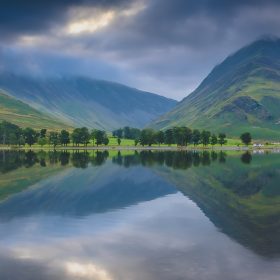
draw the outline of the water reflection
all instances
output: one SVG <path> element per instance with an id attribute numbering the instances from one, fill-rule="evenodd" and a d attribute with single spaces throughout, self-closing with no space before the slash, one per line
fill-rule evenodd
<path id="1" fill-rule="evenodd" d="M 241 161 L 246 164 L 250 164 L 252 160 L 252 156 L 250 152 L 245 152 L 241 157 Z"/>
<path id="2" fill-rule="evenodd" d="M 123 152 L 93 151 L 17 152 L 1 152 L 0 161 L 0 279 L 130 279 L 134 280 L 173 279 L 266 279 L 271 280 L 278 279 L 280 271 L 280 190 L 279 186 L 280 172 L 280 158 L 279 154 L 255 155 L 208 151 L 200 152 Z"/>
<path id="3" fill-rule="evenodd" d="M 109 155 L 109 151 L 101 151 L 91 152 L 80 150 L 76 150 L 72 151 L 51 151 L 47 152 L 43 151 L 38 152 L 30 151 L 25 152 L 9 151 L 0 151 L 0 172 L 5 173 L 21 167 L 29 168 L 38 163 L 41 167 L 45 167 L 48 165 L 55 165 L 59 164 L 63 166 L 71 165 L 77 168 L 87 168 L 91 163 L 91 166 L 99 166 L 105 163 Z M 227 153 L 222 151 L 218 152 L 214 151 L 193 152 L 187 151 L 178 152 L 170 151 L 161 152 L 143 151 L 140 152 L 136 151 L 133 154 L 123 155 L 119 152 L 111 158 L 113 163 L 127 167 L 138 165 L 148 166 L 159 165 L 165 165 L 177 169 L 187 169 L 191 167 L 206 166 L 210 165 L 213 162 L 226 163 Z M 250 163 L 252 159 L 252 156 L 248 151 L 240 156 L 241 161 L 246 164 Z"/>

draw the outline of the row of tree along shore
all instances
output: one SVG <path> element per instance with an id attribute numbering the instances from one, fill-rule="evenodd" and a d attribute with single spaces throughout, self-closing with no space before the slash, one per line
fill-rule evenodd
<path id="1" fill-rule="evenodd" d="M 28 127 L 23 129 L 16 125 L 6 121 L 2 121 L 0 124 L 0 142 L 2 145 L 15 146 L 22 146 L 27 145 L 31 146 L 37 144 L 42 147 L 46 145 L 53 146 L 54 148 L 59 145 L 67 147 L 70 143 L 71 145 L 77 147 L 81 145 L 87 147 L 89 144 L 98 146 L 103 145 L 107 146 L 110 142 L 107 134 L 105 131 L 94 129 L 90 131 L 87 127 L 75 128 L 71 133 L 64 129 L 59 132 L 55 131 L 49 131 L 43 128 L 38 131 Z M 191 144 L 195 146 L 201 144 L 204 146 L 212 145 L 213 146 L 218 144 L 222 146 L 227 143 L 226 133 L 215 134 L 205 130 L 191 129 L 187 127 L 176 127 L 168 129 L 164 131 L 156 131 L 152 129 L 140 129 L 128 127 L 124 127 L 117 130 L 113 131 L 113 135 L 117 140 L 117 144 L 121 145 L 123 139 L 128 139 L 133 140 L 134 146 L 140 145 L 143 146 L 151 146 L 155 144 L 160 145 L 164 144 L 169 146 L 173 145 L 182 146 L 187 146 Z M 252 139 L 250 133 L 245 133 L 240 136 L 243 143 L 247 145 L 251 143 Z"/>

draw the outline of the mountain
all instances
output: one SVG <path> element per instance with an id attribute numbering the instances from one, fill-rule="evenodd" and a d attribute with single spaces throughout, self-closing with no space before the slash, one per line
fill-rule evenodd
<path id="1" fill-rule="evenodd" d="M 243 48 L 227 58 L 220 64 L 216 66 L 208 76 L 202 82 L 197 89 L 180 102 L 179 102 L 175 108 L 152 123 L 151 127 L 163 129 L 174 126 L 188 126 L 193 128 L 206 129 L 216 132 L 225 132 L 231 136 L 238 136 L 243 132 L 247 131 L 251 132 L 254 138 L 279 140 L 280 134 L 280 39 L 264 38 L 253 43 Z"/>
<path id="2" fill-rule="evenodd" d="M 112 130 L 124 126 L 143 127 L 156 118 L 165 113 L 175 106 L 176 101 L 154 94 L 142 91 L 119 84 L 111 82 L 91 79 L 84 77 L 41 78 L 35 78 L 6 73 L 0 73 L 0 89 L 5 90 L 10 95 L 20 100 L 29 104 L 34 108 L 72 126 L 86 126 L 90 128 L 97 128 L 107 130 Z"/>
<path id="3" fill-rule="evenodd" d="M 33 127 L 38 129 L 43 127 L 47 128 L 58 129 L 62 127 L 67 127 L 67 125 L 62 123 L 63 122 L 58 121 L 51 117 L 38 111 L 27 104 L 12 97 L 1 91 L 0 92 L 0 120 L 5 120 L 13 123 L 18 125 L 22 127 Z"/>

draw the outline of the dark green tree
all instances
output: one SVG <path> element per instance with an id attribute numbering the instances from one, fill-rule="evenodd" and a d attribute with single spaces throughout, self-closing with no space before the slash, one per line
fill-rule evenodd
<path id="1" fill-rule="evenodd" d="M 224 133 L 219 133 L 218 138 L 218 142 L 221 146 L 227 143 L 226 136 L 226 134 Z"/>
<path id="2" fill-rule="evenodd" d="M 121 138 L 118 138 L 117 141 L 118 145 L 122 144 L 121 143 Z"/>
<path id="3" fill-rule="evenodd" d="M 134 141 L 134 145 L 137 146 L 139 142 L 139 139 L 135 139 Z"/>
<path id="4" fill-rule="evenodd" d="M 82 143 L 81 134 L 81 128 L 75 128 L 72 133 L 71 136 L 73 144 L 73 145 L 80 146 L 78 145 Z"/>
<path id="5" fill-rule="evenodd" d="M 137 128 L 132 128 L 130 129 L 131 137 L 130 139 L 137 139 L 138 138 L 139 139 L 141 132 L 141 130 Z"/>
<path id="6" fill-rule="evenodd" d="M 216 145 L 218 143 L 218 139 L 216 135 L 214 134 L 211 135 L 210 143 L 212 146 Z"/>
<path id="7" fill-rule="evenodd" d="M 193 129 L 192 137 L 192 141 L 195 146 L 199 144 L 201 140 L 201 134 L 199 130 L 195 129 L 194 131 Z"/>
<path id="8" fill-rule="evenodd" d="M 106 135 L 105 131 L 97 130 L 96 133 L 96 139 L 95 137 L 96 141 L 96 145 L 98 146 L 102 144 L 103 144 L 104 140 L 104 139 L 106 136 Z"/>
<path id="9" fill-rule="evenodd" d="M 121 129 L 114 130 L 112 133 L 113 137 L 120 138 L 124 137 L 123 136 L 123 129 L 119 128 Z"/>
<path id="10" fill-rule="evenodd" d="M 37 141 L 38 143 L 41 147 L 42 149 L 43 146 L 47 144 L 47 138 L 45 137 L 39 137 Z"/>
<path id="11" fill-rule="evenodd" d="M 192 134 L 192 132 L 190 128 L 186 127 L 177 127 L 173 128 L 173 135 L 175 143 L 179 146 L 187 146 L 187 144 L 191 142 Z"/>
<path id="12" fill-rule="evenodd" d="M 90 139 L 92 140 L 93 146 L 95 143 L 96 136 L 97 132 L 97 129 L 93 129 L 90 134 Z"/>
<path id="13" fill-rule="evenodd" d="M 155 137 L 155 131 L 152 129 L 144 129 L 141 131 L 140 140 L 139 138 L 140 143 L 142 146 L 146 145 L 150 146 L 156 142 Z"/>
<path id="14" fill-rule="evenodd" d="M 53 144 L 54 149 L 59 143 L 60 145 L 60 136 L 58 132 L 50 132 L 49 137 L 49 142 L 52 146 Z"/>
<path id="15" fill-rule="evenodd" d="M 203 130 L 201 133 L 201 141 L 204 146 L 206 146 L 210 143 L 210 139 L 211 133 L 208 131 Z"/>
<path id="16" fill-rule="evenodd" d="M 131 134 L 130 127 L 126 127 L 128 126 L 124 127 L 123 132 L 123 137 L 126 139 L 131 139 Z"/>
<path id="17" fill-rule="evenodd" d="M 181 145 L 182 139 L 182 135 L 181 131 L 179 127 L 175 127 L 171 130 L 173 130 L 173 139 L 175 143 L 176 144 L 178 145 L 176 146 Z"/>
<path id="18" fill-rule="evenodd" d="M 0 124 L 0 142 L 4 145 L 20 145 L 20 141 L 19 141 L 23 134 L 23 132 L 21 128 L 20 128 L 16 125 L 6 121 L 2 121 Z"/>
<path id="19" fill-rule="evenodd" d="M 28 127 L 23 130 L 23 134 L 25 139 L 25 143 L 27 143 L 30 147 L 34 144 L 35 144 L 37 140 L 37 136 L 38 136 L 36 131 L 33 129 L 29 127 Z"/>
<path id="20" fill-rule="evenodd" d="M 250 133 L 248 132 L 243 133 L 240 137 L 241 141 L 246 145 L 248 146 L 252 141 L 252 137 Z"/>
<path id="21" fill-rule="evenodd" d="M 42 129 L 41 128 L 39 137 L 42 138 L 46 138 L 47 129 Z"/>
<path id="22" fill-rule="evenodd" d="M 174 129 L 167 129 L 164 133 L 164 140 L 165 144 L 169 145 L 169 146 L 174 143 L 173 130 Z"/>
<path id="23" fill-rule="evenodd" d="M 109 137 L 108 139 L 107 134 L 103 139 L 103 143 L 106 147 L 109 143 Z"/>
<path id="24" fill-rule="evenodd" d="M 193 134 L 192 130 L 190 128 L 186 127 L 185 130 L 185 145 L 187 145 L 191 143 L 192 142 Z"/>
<path id="25" fill-rule="evenodd" d="M 65 130 L 61 130 L 60 135 L 60 141 L 61 145 L 66 146 L 70 143 L 70 134 L 69 132 Z"/>
<path id="26" fill-rule="evenodd" d="M 89 132 L 88 128 L 84 127 L 82 127 L 79 132 L 80 134 L 81 143 L 85 145 L 83 146 L 87 146 L 91 137 Z"/>
<path id="27" fill-rule="evenodd" d="M 164 132 L 160 130 L 161 131 L 156 132 L 155 137 L 156 141 L 158 144 L 159 145 L 163 144 L 165 139 L 164 136 Z"/>
<path id="28" fill-rule="evenodd" d="M 18 142 L 19 146 L 24 146 L 25 144 L 25 139 L 23 133 L 21 133 L 19 137 L 19 138 Z"/>

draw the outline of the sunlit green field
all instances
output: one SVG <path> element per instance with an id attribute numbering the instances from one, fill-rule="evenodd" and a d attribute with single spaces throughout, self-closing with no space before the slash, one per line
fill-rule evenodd
<path id="1" fill-rule="evenodd" d="M 142 147 L 139 143 L 135 146 L 135 144 L 134 140 L 128 139 L 121 139 L 121 141 L 120 145 L 118 145 L 117 138 L 113 137 L 109 137 L 109 143 L 106 147 L 115 147 L 113 148 L 121 147 Z M 244 147 L 246 146 L 242 143 L 240 139 L 234 139 L 230 138 L 232 139 L 227 139 L 227 143 L 223 146 L 224 148 L 237 147 Z M 189 144 L 188 147 L 191 148 L 206 148 L 211 149 L 216 147 L 217 148 L 222 147 L 218 144 L 214 145 L 215 146 L 210 145 L 204 146 L 201 144 L 194 146 L 193 144 Z M 42 147 L 38 144 L 34 144 L 31 148 L 36 149 L 53 149 L 53 146 L 48 144 Z M 279 144 L 275 144 L 268 142 L 260 142 L 264 145 L 263 147 L 269 148 L 274 147 L 279 147 L 280 145 Z M 150 147 L 170 147 L 174 148 L 178 146 L 175 144 L 169 145 L 165 144 L 157 145 L 159 144 L 154 144 Z M 92 140 L 87 146 L 87 148 L 96 147 L 97 147 L 95 143 L 94 145 Z M 72 146 L 72 142 L 68 146 L 68 148 L 72 148 L 70 147 L 76 148 L 76 146 Z M 24 145 L 26 146 L 22 148 L 29 149 L 29 145 Z M 252 143 L 257 143 L 259 143 L 259 141 L 254 141 L 253 139 Z M 58 148 L 63 148 L 63 147 L 59 145 L 55 147 Z M 85 146 L 81 145 L 80 144 L 79 148 L 83 148 Z M 105 145 L 99 145 L 99 147 L 105 147 Z M 251 143 L 248 148 L 253 147 Z M 3 147 L 0 144 L 0 148 Z"/>

